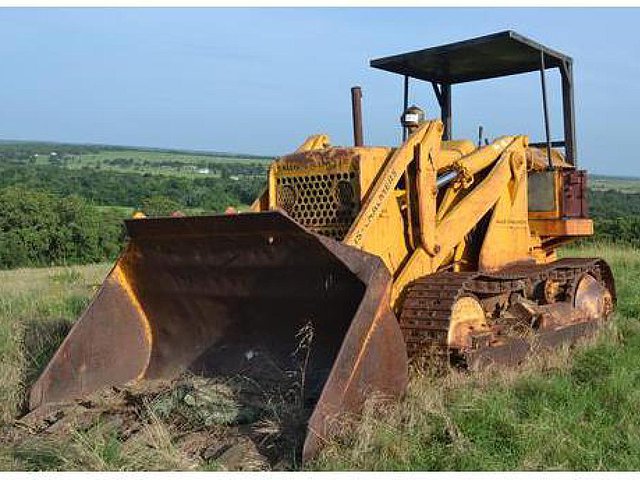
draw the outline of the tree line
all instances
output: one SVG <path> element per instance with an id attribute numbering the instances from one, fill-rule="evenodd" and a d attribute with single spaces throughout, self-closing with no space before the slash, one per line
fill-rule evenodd
<path id="1" fill-rule="evenodd" d="M 121 215 L 110 211 L 103 211 L 91 205 L 82 197 L 75 195 L 63 197 L 48 193 L 27 190 L 14 186 L 0 189 L 0 268 L 8 268 L 91 263 L 114 259 L 120 250 L 124 239 Z"/>
<path id="2" fill-rule="evenodd" d="M 183 208 L 195 208 L 210 212 L 222 212 L 226 207 L 252 203 L 265 183 L 264 177 L 246 178 L 240 181 L 224 177 L 185 178 L 159 175 L 105 171 L 88 168 L 73 170 L 46 165 L 0 164 L 0 187 L 19 186 L 26 189 L 53 193 L 60 196 L 77 195 L 97 205 L 140 207 L 146 198 L 160 196 L 171 199 Z"/>
<path id="3" fill-rule="evenodd" d="M 88 170 L 66 170 L 44 166 L 25 168 L 0 166 L 0 268 L 8 268 L 91 263 L 115 259 L 123 245 L 125 237 L 122 220 L 129 214 L 117 209 L 98 207 L 104 205 L 127 206 L 144 211 L 148 216 L 166 216 L 176 211 L 191 207 L 199 208 L 201 213 L 222 212 L 228 205 L 249 204 L 264 186 L 265 180 L 247 181 L 232 181 L 214 178 L 192 179 Z M 587 241 L 603 241 L 632 245 L 640 248 L 640 194 L 631 194 L 614 191 L 590 191 L 590 210 L 595 222 L 596 235 Z"/>
<path id="4" fill-rule="evenodd" d="M 635 247 L 640 247 L 640 193 L 625 193 L 614 190 L 599 191 L 589 190 L 589 199 L 590 216 L 595 220 L 595 234 L 592 240 L 599 241 L 604 241 L 613 243 L 631 245 Z"/>
<path id="5" fill-rule="evenodd" d="M 194 179 L 156 175 L 100 171 L 93 169 L 69 170 L 47 165 L 0 164 L 0 269 L 12 268 L 93 263 L 115 259 L 124 242 L 123 217 L 129 216 L 120 209 L 103 207 L 131 207 L 124 211 L 139 210 L 150 216 L 167 216 L 176 211 L 205 214 L 222 212 L 229 206 L 252 203 L 263 187 L 266 180 L 259 178 L 245 178 L 242 182 L 224 178 L 198 178 Z"/>

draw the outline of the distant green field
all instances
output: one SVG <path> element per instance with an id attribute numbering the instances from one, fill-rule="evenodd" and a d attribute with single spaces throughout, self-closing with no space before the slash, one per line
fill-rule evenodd
<path id="1" fill-rule="evenodd" d="M 64 167 L 69 168 L 78 168 L 91 167 L 126 172 L 151 173 L 192 177 L 212 176 L 221 177 L 225 166 L 229 173 L 260 174 L 264 171 L 270 159 L 255 158 L 228 157 L 182 153 L 174 153 L 153 151 L 125 150 L 112 150 L 96 153 L 68 156 L 64 159 Z M 237 171 L 239 166 L 244 167 L 241 171 Z"/>
<path id="2" fill-rule="evenodd" d="M 54 165 L 71 169 L 91 168 L 129 173 L 147 173 L 194 178 L 205 177 L 229 177 L 236 178 L 261 176 L 265 174 L 268 165 L 272 159 L 268 157 L 237 154 L 226 154 L 207 152 L 118 147 L 113 146 L 61 144 L 37 142 L 1 142 L 0 147 L 0 162 L 6 161 L 39 165 Z"/>
<path id="3" fill-rule="evenodd" d="M 623 193 L 640 193 L 640 178 L 632 177 L 620 177 L 596 175 L 589 175 L 589 187 L 593 190 L 601 191 L 610 190 L 614 190 Z"/>
<path id="4" fill-rule="evenodd" d="M 129 158 L 139 162 L 149 161 L 157 163 L 168 162 L 177 162 L 196 165 L 204 165 L 208 163 L 226 164 L 245 163 L 268 164 L 271 159 L 266 157 L 219 156 L 214 154 L 200 154 L 185 152 L 171 152 L 151 150 L 134 150 L 125 149 L 121 150 L 107 150 L 97 153 L 91 153 L 76 156 L 87 164 L 117 158 Z"/>
<path id="5" fill-rule="evenodd" d="M 123 206 L 106 206 L 98 205 L 94 207 L 100 211 L 112 213 L 116 216 L 116 214 L 125 218 L 131 217 L 135 211 L 135 209 L 131 207 Z"/>

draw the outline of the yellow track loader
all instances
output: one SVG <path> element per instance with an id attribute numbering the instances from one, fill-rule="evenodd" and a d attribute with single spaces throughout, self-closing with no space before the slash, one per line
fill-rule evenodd
<path id="1" fill-rule="evenodd" d="M 261 362 L 277 363 L 283 371 L 292 368 L 300 330 L 310 325 L 313 333 L 305 375 L 305 403 L 310 406 L 303 458 L 313 456 L 334 431 L 337 416 L 358 410 L 372 393 L 400 396 L 406 386 L 409 360 L 434 351 L 471 370 L 490 364 L 514 364 L 549 347 L 572 341 L 590 332 L 609 316 L 615 305 L 615 286 L 609 266 L 598 258 L 556 258 L 557 247 L 594 233 L 586 202 L 586 172 L 577 169 L 571 58 L 511 31 L 371 61 L 371 66 L 404 76 L 403 142 L 397 147 L 364 146 L 359 88 L 352 89 L 355 147 L 332 147 L 326 134 L 311 136 L 293 153 L 275 160 L 269 168 L 267 187 L 247 213 L 213 216 L 127 219 L 128 243 L 105 282 L 31 390 L 30 408 L 77 398 L 103 387 L 140 380 L 170 378 L 186 371 L 208 376 L 244 374 Z M 530 72 L 540 72 L 546 140 L 532 144 L 526 135 L 505 135 L 490 142 L 451 139 L 452 121 L 451 90 L 455 84 Z M 564 140 L 551 140 L 544 72 L 557 67 L 562 77 Z M 421 109 L 407 105 L 410 79 L 431 83 L 441 110 L 439 119 L 425 120 Z"/>

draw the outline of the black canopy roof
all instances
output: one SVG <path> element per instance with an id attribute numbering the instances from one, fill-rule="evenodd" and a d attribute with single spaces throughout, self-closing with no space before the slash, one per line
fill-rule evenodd
<path id="1" fill-rule="evenodd" d="M 369 63 L 372 67 L 427 81 L 444 84 L 453 84 L 523 73 L 540 70 L 541 62 L 541 52 L 544 53 L 545 68 L 562 67 L 563 63 L 571 64 L 572 58 L 542 45 L 513 31 L 509 30 L 468 40 L 383 58 L 375 59 Z"/>

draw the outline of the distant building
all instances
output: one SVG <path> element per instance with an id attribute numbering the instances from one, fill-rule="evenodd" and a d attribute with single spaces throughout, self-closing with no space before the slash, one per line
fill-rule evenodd
<path id="1" fill-rule="evenodd" d="M 199 168 L 197 171 L 197 173 L 202 174 L 208 174 L 210 173 L 210 169 L 208 168 Z"/>

